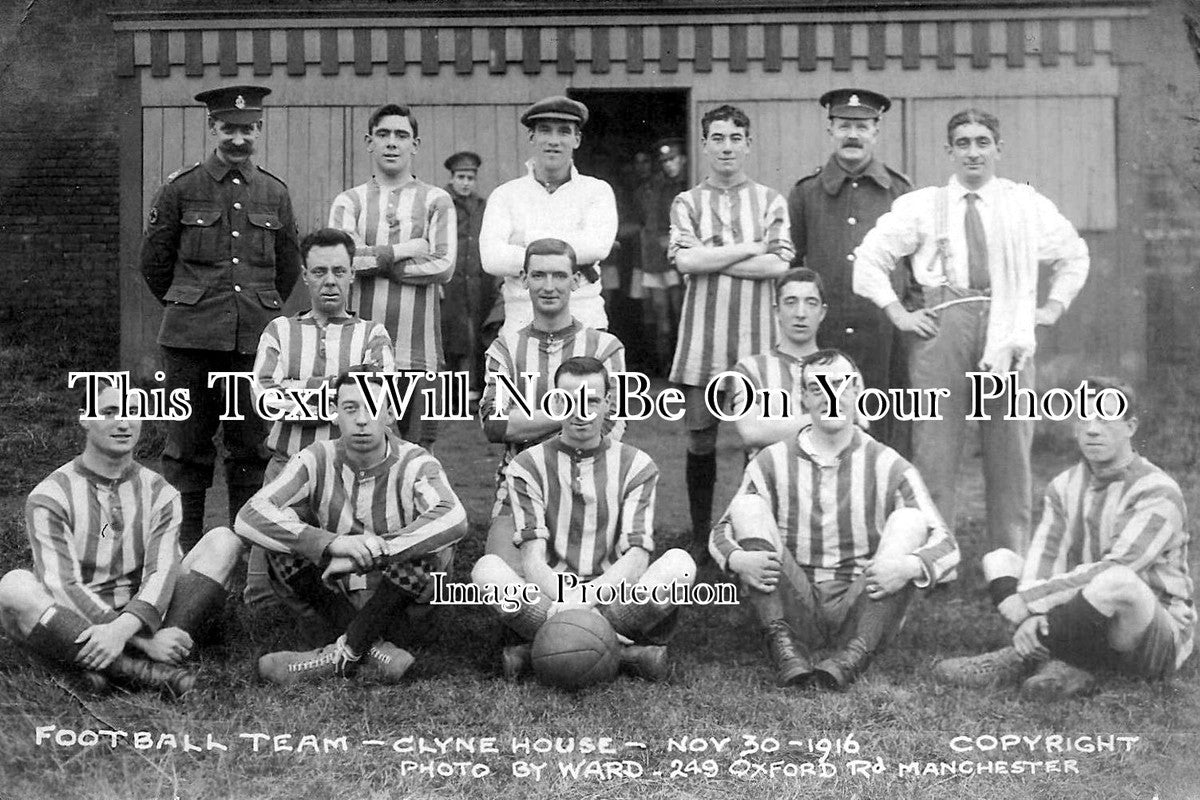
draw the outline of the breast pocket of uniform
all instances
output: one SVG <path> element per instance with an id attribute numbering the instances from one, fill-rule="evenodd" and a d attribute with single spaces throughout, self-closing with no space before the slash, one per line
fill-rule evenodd
<path id="1" fill-rule="evenodd" d="M 273 289 L 267 290 L 258 290 L 257 295 L 260 303 L 264 308 L 275 311 L 281 310 L 283 303 L 282 299 L 277 290 Z"/>
<path id="2" fill-rule="evenodd" d="M 181 229 L 180 248 L 182 259 L 201 262 L 212 262 L 220 259 L 219 223 L 222 213 L 219 209 L 207 208 L 184 208 L 181 213 Z"/>
<path id="3" fill-rule="evenodd" d="M 258 264 L 266 266 L 273 266 L 275 262 L 275 243 L 277 234 L 282 228 L 282 224 L 277 214 L 272 212 L 260 212 L 247 214 L 251 226 L 252 242 L 251 241 L 252 255 Z"/>

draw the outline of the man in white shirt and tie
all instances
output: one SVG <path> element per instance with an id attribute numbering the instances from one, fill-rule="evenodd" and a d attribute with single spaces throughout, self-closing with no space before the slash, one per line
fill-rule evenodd
<path id="1" fill-rule="evenodd" d="M 617 235 L 618 219 L 615 196 L 608 182 L 577 172 L 572 157 L 582 140 L 582 130 L 588 119 L 588 108 L 582 103 L 560 95 L 536 101 L 522 113 L 521 122 L 528 128 L 533 157 L 526 163 L 527 173 L 496 188 L 489 197 L 479 236 L 480 258 L 485 273 L 505 278 L 502 290 L 506 317 L 500 335 L 514 335 L 534 320 L 528 290 L 521 279 L 527 244 L 543 238 L 559 239 L 571 245 L 586 280 L 571 294 L 572 313 L 585 328 L 608 329 L 597 264 L 609 254 Z"/>
<path id="2" fill-rule="evenodd" d="M 955 524 L 955 491 L 970 400 L 969 371 L 1016 372 L 1022 388 L 1034 388 L 1035 325 L 1054 325 L 1084 285 L 1089 266 L 1087 245 L 1052 202 L 1028 186 L 995 176 L 1002 145 L 997 117 L 983 111 L 968 108 L 949 119 L 946 150 L 956 169 L 947 186 L 929 187 L 899 197 L 855 251 L 853 289 L 882 308 L 896 327 L 915 336 L 910 365 L 912 384 L 916 389 L 945 388 L 951 392 L 940 404 L 941 419 L 914 423 L 914 460 L 946 522 Z M 991 419 L 981 422 L 989 547 L 1006 547 L 1023 554 L 1031 531 L 1032 486 L 1030 460 L 1034 421 L 1004 419 L 1005 399 L 984 406 Z M 888 281 L 888 274 L 905 256 L 911 256 L 914 275 L 923 288 L 925 307 L 911 312 L 904 309 Z M 1042 264 L 1054 267 L 1046 302 L 1037 304 L 1038 269 Z"/>

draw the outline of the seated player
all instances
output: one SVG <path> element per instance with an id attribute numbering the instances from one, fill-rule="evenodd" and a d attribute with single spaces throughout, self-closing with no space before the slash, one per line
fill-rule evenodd
<path id="1" fill-rule="evenodd" d="M 527 245 L 521 279 L 528 292 L 533 310 L 533 322 L 514 333 L 502 331 L 487 350 L 485 391 L 480 406 L 480 417 L 487 440 L 507 445 L 496 474 L 496 493 L 486 552 L 500 555 L 517 569 L 522 561 L 512 543 L 514 523 L 506 498 L 505 467 L 525 448 L 556 435 L 562 424 L 550 417 L 536 405 L 528 415 L 499 383 L 499 376 L 506 376 L 517 388 L 524 390 L 524 373 L 536 373 L 531 396 L 539 402 L 552 386 L 552 376 L 565 359 L 582 355 L 598 358 L 610 372 L 625 370 L 624 346 L 614 335 L 582 326 L 572 315 L 572 294 L 585 282 L 572 246 L 558 239 L 539 239 Z M 620 439 L 624 429 L 624 422 L 610 423 L 609 438 Z M 495 419 L 496 412 L 506 413 L 507 419 Z"/>
<path id="2" fill-rule="evenodd" d="M 801 370 L 804 360 L 818 350 L 817 332 L 827 310 L 822 277 L 808 268 L 794 268 L 775 279 L 775 312 L 781 339 L 769 352 L 749 356 L 738 361 L 733 369 L 747 378 L 754 391 L 755 397 L 747 397 L 745 383 L 739 380 L 726 380 L 725 385 L 730 387 L 730 408 L 733 413 L 746 412 L 735 424 L 749 459 L 762 448 L 795 434 L 808 424 L 808 418 L 799 407 Z M 792 398 L 785 417 L 784 395 Z M 767 410 L 774 419 L 763 418 Z"/>
<path id="3" fill-rule="evenodd" d="M 1022 681 L 1022 694 L 1040 700 L 1083 694 L 1095 688 L 1092 670 L 1105 669 L 1148 679 L 1166 678 L 1178 670 L 1191 654 L 1196 620 L 1187 556 L 1189 540 L 1183 496 L 1176 481 L 1135 452 L 1131 440 L 1138 427 L 1133 389 L 1110 378 L 1093 378 L 1088 381 L 1093 390 L 1113 389 L 1123 394 L 1127 403 L 1123 417 L 1106 420 L 1098 415 L 1095 402 L 1087 403 L 1074 431 L 1083 460 L 1056 477 L 1046 488 L 1043 514 L 1025 559 L 1005 547 L 986 554 L 982 564 L 997 611 L 1015 628 L 1011 646 L 980 656 L 948 659 L 935 666 L 935 677 L 950 684 L 978 688 Z M 1115 395 L 1109 392 L 1100 405 L 1105 413 L 1115 415 Z"/>
<path id="4" fill-rule="evenodd" d="M 555 373 L 555 386 L 575 396 L 586 390 L 589 409 L 576 408 L 561 423 L 558 436 L 523 451 L 509 465 L 506 477 L 516 530 L 514 536 L 521 560 L 516 568 L 496 554 L 485 554 L 475 565 L 471 578 L 476 585 L 498 587 L 497 596 L 514 596 L 514 590 L 531 583 L 538 601 L 509 610 L 496 606 L 502 621 L 528 643 L 548 617 L 566 608 L 593 607 L 608 620 L 618 635 L 633 643 L 622 647 L 621 666 L 626 672 L 652 680 L 663 680 L 669 671 L 665 641 L 672 628 L 674 606 L 667 602 L 601 604 L 595 594 L 601 586 L 690 586 L 697 572 L 692 558 L 682 549 L 671 549 L 654 561 L 653 517 L 658 470 L 646 453 L 603 434 L 611 403 L 608 371 L 597 358 L 576 357 L 565 360 Z M 503 667 L 506 678 L 516 678 L 531 665 L 529 643 L 504 648 Z M 560 574 L 576 575 L 581 584 L 560 594 Z"/>
<path id="5" fill-rule="evenodd" d="M 196 675 L 180 665 L 194 652 L 195 640 L 225 600 L 224 585 L 240 553 L 239 541 L 228 528 L 217 528 L 206 534 L 181 563 L 178 539 L 181 515 L 180 495 L 162 476 L 134 462 L 133 455 L 142 427 L 137 417 L 122 418 L 120 390 L 102 383 L 95 407 L 96 419 L 80 419 L 87 438 L 82 454 L 53 472 L 34 489 L 26 503 L 26 527 L 33 554 L 33 572 L 18 568 L 0 578 L 0 622 L 11 637 L 50 658 L 83 670 L 87 682 L 95 691 L 107 688 L 110 678 L 129 684 L 154 687 L 179 696 L 191 688 Z M 139 413 L 136 402 L 129 412 Z"/>
<path id="6" fill-rule="evenodd" d="M 901 627 L 913 590 L 949 579 L 960 557 L 956 542 L 935 509 L 917 471 L 894 451 L 874 440 L 854 424 L 854 403 L 861 391 L 861 375 L 849 357 L 837 350 L 821 350 L 809 358 L 802 371 L 804 405 L 812 425 L 760 452 L 747 467 L 741 487 L 711 535 L 709 547 L 716 562 L 741 578 L 747 597 L 764 629 L 780 686 L 816 682 L 826 688 L 844 689 L 857 678 Z M 814 665 L 810 654 L 824 646 L 836 646 L 836 652 Z M 821 381 L 839 395 L 835 408 Z"/>
<path id="7" fill-rule="evenodd" d="M 266 549 L 270 584 L 284 602 L 305 619 L 326 624 L 343 633 L 330 645 L 308 652 L 280 652 L 264 655 L 259 662 L 259 676 L 270 682 L 285 683 L 355 674 L 363 658 L 382 681 L 398 681 L 414 659 L 391 641 L 403 632 L 406 607 L 413 603 L 428 603 L 433 588 L 431 573 L 445 571 L 451 563 L 454 544 L 467 532 L 466 514 L 437 461 L 423 449 L 389 432 L 395 418 L 381 378 L 368 378 L 353 369 L 336 378 L 335 387 L 340 439 L 315 442 L 295 455 L 276 478 L 258 492 L 237 516 L 236 533 L 243 538 Z"/>
<path id="8" fill-rule="evenodd" d="M 356 244 L 350 234 L 335 228 L 322 228 L 307 235 L 300 244 L 303 266 L 301 277 L 310 298 L 310 309 L 288 317 L 276 317 L 267 325 L 259 341 L 254 367 L 254 392 L 283 417 L 272 422 L 266 445 L 272 453 L 264 474 L 264 486 L 277 476 L 292 455 L 314 442 L 335 437 L 337 428 L 331 423 L 315 417 L 317 395 L 304 404 L 282 395 L 283 391 L 314 392 L 335 379 L 343 371 L 354 365 L 364 364 L 380 371 L 392 371 L 394 364 L 391 338 L 382 324 L 361 319 L 347 307 L 354 277 L 353 262 Z M 255 547 L 251 553 L 244 599 L 249 604 L 274 596 L 267 585 L 264 551 Z"/>

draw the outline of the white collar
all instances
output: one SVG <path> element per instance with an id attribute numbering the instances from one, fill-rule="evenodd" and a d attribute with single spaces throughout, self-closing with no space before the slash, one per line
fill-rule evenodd
<path id="1" fill-rule="evenodd" d="M 952 175 L 949 180 L 948 187 L 951 199 L 956 202 L 962 199 L 969 193 L 975 193 L 986 203 L 990 202 L 995 195 L 1000 189 L 1000 179 L 995 175 L 978 189 L 969 189 L 962 184 L 956 175 Z"/>

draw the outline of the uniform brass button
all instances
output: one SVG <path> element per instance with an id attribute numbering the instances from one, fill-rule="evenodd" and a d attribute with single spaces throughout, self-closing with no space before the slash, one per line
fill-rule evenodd
<path id="1" fill-rule="evenodd" d="M 233 257 L 232 259 L 232 263 L 236 265 L 236 264 L 240 263 L 240 261 L 238 257 Z"/>
<path id="2" fill-rule="evenodd" d="M 242 204 L 240 202 L 236 202 L 232 205 L 234 209 L 239 210 L 242 208 Z"/>
<path id="3" fill-rule="evenodd" d="M 242 181 L 238 178 L 233 178 L 232 181 L 235 185 L 240 185 Z"/>
<path id="4" fill-rule="evenodd" d="M 853 181 L 851 184 L 852 188 L 858 188 L 858 183 L 857 181 Z"/>
<path id="5" fill-rule="evenodd" d="M 847 253 L 846 259 L 849 261 L 853 262 L 855 259 L 855 255 L 852 253 L 848 254 Z"/>
<path id="6" fill-rule="evenodd" d="M 233 238 L 238 238 L 240 235 L 239 231 L 234 230 L 231 234 Z"/>
<path id="7" fill-rule="evenodd" d="M 239 285 L 235 285 L 234 288 L 235 292 L 241 292 L 243 288 Z"/>
<path id="8" fill-rule="evenodd" d="M 856 225 L 857 221 L 855 217 L 849 217 L 847 221 L 849 225 Z"/>

